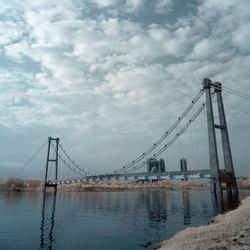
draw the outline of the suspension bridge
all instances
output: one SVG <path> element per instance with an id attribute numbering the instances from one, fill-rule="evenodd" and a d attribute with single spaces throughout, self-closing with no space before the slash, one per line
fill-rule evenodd
<path id="1" fill-rule="evenodd" d="M 226 119 L 224 109 L 222 94 L 223 90 L 236 95 L 250 99 L 248 95 L 241 92 L 223 86 L 218 82 L 213 82 L 209 79 L 204 79 L 202 83 L 202 87 L 197 94 L 184 111 L 177 119 L 169 129 L 165 131 L 161 137 L 144 152 L 131 162 L 110 173 L 96 175 L 92 175 L 73 161 L 60 142 L 59 138 L 55 138 L 49 137 L 46 145 L 48 145 L 44 182 L 44 187 L 53 187 L 56 189 L 58 185 L 89 182 L 108 181 L 126 181 L 131 180 L 136 181 L 189 179 L 196 179 L 205 178 L 210 180 L 211 192 L 217 194 L 222 192 L 222 186 L 225 185 L 230 194 L 237 195 L 238 191 L 234 169 Z M 178 171 L 156 172 L 155 173 L 142 171 L 147 163 L 147 158 L 156 158 L 173 145 L 176 140 L 180 137 L 206 108 L 209 157 L 209 169 Z M 224 169 L 220 168 L 219 163 L 216 134 L 216 130 L 219 130 L 221 134 L 221 142 L 224 161 Z M 59 162 L 75 173 L 76 177 L 70 178 L 58 178 Z M 185 124 L 183 125 L 183 121 L 198 102 L 204 94 L 205 100 L 195 111 Z M 217 109 L 219 118 L 219 122 L 215 123 L 214 106 L 213 100 L 216 96 Z M 182 125 L 178 132 L 174 134 L 173 132 L 179 125 Z M 52 177 L 48 175 L 49 170 L 54 172 Z"/>

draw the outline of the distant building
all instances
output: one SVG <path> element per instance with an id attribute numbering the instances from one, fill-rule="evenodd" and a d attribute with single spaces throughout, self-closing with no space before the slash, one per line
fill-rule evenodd
<path id="1" fill-rule="evenodd" d="M 151 159 L 147 159 L 147 172 L 150 173 L 162 173 L 166 171 L 165 166 L 165 161 L 162 159 L 158 160 L 155 158 L 149 158 Z"/>
<path id="2" fill-rule="evenodd" d="M 186 158 L 181 158 L 180 161 L 180 168 L 182 172 L 185 171 L 187 171 L 187 162 Z"/>

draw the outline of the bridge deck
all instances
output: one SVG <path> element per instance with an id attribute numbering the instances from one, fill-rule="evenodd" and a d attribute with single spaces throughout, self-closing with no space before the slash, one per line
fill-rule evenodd
<path id="1" fill-rule="evenodd" d="M 81 183 L 88 182 L 109 181 L 131 181 L 129 180 L 137 181 L 158 180 L 177 180 L 186 179 L 184 178 L 192 179 L 209 178 L 211 177 L 210 170 L 190 170 L 192 171 L 187 171 L 183 172 L 179 171 L 175 171 L 160 173 L 143 173 L 121 174 L 113 174 L 84 176 L 75 178 L 71 178 L 60 180 L 49 180 L 46 185 L 55 185 L 68 184 Z"/>

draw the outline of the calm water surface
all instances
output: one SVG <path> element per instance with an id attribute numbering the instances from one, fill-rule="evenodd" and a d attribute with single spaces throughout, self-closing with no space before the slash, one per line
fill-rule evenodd
<path id="1" fill-rule="evenodd" d="M 72 250 L 87 249 L 103 249 L 107 250 L 116 249 L 152 249 L 154 244 L 164 239 L 169 238 L 179 231 L 187 227 L 207 224 L 212 217 L 218 213 L 213 205 L 209 191 L 169 191 L 158 190 L 114 192 L 57 192 L 56 196 L 52 193 L 47 193 L 46 202 L 43 204 L 43 194 L 38 192 L 10 193 L 0 193 L 0 215 L 1 219 L 0 230 L 0 249 L 6 250 L 11 249 L 68 249 Z M 247 195 L 250 195 L 250 191 L 240 191 L 241 198 Z"/>

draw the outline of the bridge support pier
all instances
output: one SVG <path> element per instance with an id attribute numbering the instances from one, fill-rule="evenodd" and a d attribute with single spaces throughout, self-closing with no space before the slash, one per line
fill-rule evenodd
<path id="1" fill-rule="evenodd" d="M 56 138 L 48 137 L 48 149 L 47 156 L 45 173 L 44 186 L 44 191 L 46 191 L 46 187 L 54 187 L 56 191 L 57 189 L 57 184 L 49 184 L 48 181 L 48 173 L 49 167 L 53 168 L 54 170 L 54 179 L 57 180 L 58 174 L 58 154 L 59 142 L 59 138 Z M 55 156 L 51 156 L 54 154 L 51 154 L 52 149 L 54 150 L 55 154 Z M 55 147 L 53 143 L 53 142 L 55 142 Z"/>
<path id="2" fill-rule="evenodd" d="M 222 89 L 222 85 L 218 82 L 214 83 L 209 79 L 204 79 L 202 84 L 206 94 L 207 118 L 209 149 L 210 166 L 211 174 L 211 192 L 215 194 L 222 194 L 222 183 L 225 183 L 228 195 L 238 200 L 238 189 L 235 176 L 233 164 L 230 144 L 225 114 L 224 109 L 223 101 L 221 93 Z M 216 137 L 215 129 L 220 129 L 221 133 L 222 147 L 224 160 L 225 170 L 223 171 L 220 170 L 219 165 L 218 153 Z M 219 118 L 219 124 L 215 124 L 214 118 L 211 89 L 213 88 L 215 93 L 217 97 L 217 102 Z"/>

